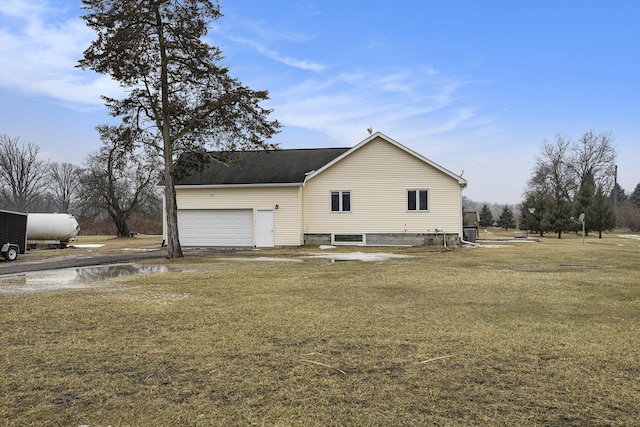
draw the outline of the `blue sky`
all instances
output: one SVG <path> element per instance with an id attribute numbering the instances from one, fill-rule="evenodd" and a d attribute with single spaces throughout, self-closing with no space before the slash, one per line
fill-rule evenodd
<path id="1" fill-rule="evenodd" d="M 629 194 L 640 181 L 640 46 L 640 3 L 625 1 L 538 1 L 534 2 L 455 0 L 450 1 L 400 0 L 393 2 L 350 1 L 220 0 L 224 17 L 215 23 L 208 36 L 210 44 L 221 47 L 233 75 L 255 90 L 269 90 L 271 99 L 268 105 L 285 128 L 273 139 L 283 148 L 352 146 L 366 138 L 369 126 L 467 179 L 470 184 L 463 194 L 477 202 L 518 204 L 543 143 L 559 134 L 575 139 L 588 131 L 612 133 L 618 154 L 619 182 Z M 94 127 L 110 120 L 99 95 L 120 96 L 121 90 L 109 78 L 73 68 L 94 36 L 81 19 L 80 0 L 1 0 L 0 5 L 0 133 L 39 145 L 43 156 L 53 161 L 82 164 L 86 156 L 101 145 Z"/>

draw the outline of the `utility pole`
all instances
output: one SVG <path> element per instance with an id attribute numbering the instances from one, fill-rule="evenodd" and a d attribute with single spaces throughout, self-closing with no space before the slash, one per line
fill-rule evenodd
<path id="1" fill-rule="evenodd" d="M 617 165 L 615 165 L 614 170 L 614 192 L 613 199 L 614 211 L 616 211 L 617 205 L 618 193 L 617 174 Z"/>

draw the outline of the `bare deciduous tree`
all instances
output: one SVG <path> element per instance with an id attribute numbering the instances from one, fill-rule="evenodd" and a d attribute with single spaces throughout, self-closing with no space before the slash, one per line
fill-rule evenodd
<path id="1" fill-rule="evenodd" d="M 587 131 L 571 148 L 571 156 L 568 163 L 573 170 L 578 180 L 578 188 L 583 185 L 585 179 L 593 179 L 596 188 L 602 189 L 603 193 L 609 193 L 614 186 L 615 178 L 615 171 L 616 151 L 613 145 L 613 138 L 611 132 L 595 134 L 591 131 Z"/>
<path id="2" fill-rule="evenodd" d="M 140 152 L 136 152 L 131 149 L 132 145 L 128 140 L 132 135 L 126 129 L 104 125 L 97 128 L 101 136 L 103 145 L 99 151 L 88 156 L 82 180 L 82 193 L 84 202 L 89 204 L 92 208 L 98 207 L 106 211 L 115 224 L 119 236 L 129 236 L 130 232 L 127 221 L 134 213 L 144 213 L 147 208 L 156 205 L 155 185 L 159 179 L 157 157 Z"/>
<path id="3" fill-rule="evenodd" d="M 567 161 L 570 145 L 570 141 L 561 135 L 557 135 L 554 142 L 544 142 L 542 155 L 537 160 L 533 175 L 529 182 L 529 188 L 526 196 L 533 196 L 537 199 L 536 204 L 543 204 L 547 207 L 541 217 L 541 229 L 557 232 L 559 239 L 570 222 L 572 196 L 576 190 L 575 174 Z"/>
<path id="4" fill-rule="evenodd" d="M 49 186 L 48 191 L 48 197 L 51 208 L 57 212 L 71 213 L 77 205 L 80 192 L 80 177 L 82 172 L 80 168 L 70 163 L 54 163 L 50 164 L 48 172 Z"/>
<path id="5" fill-rule="evenodd" d="M 6 135 L 0 135 L 0 204 L 8 209 L 21 212 L 28 212 L 41 200 L 46 188 L 48 162 L 38 159 L 39 147 L 34 144 L 19 144 L 19 138 L 12 138 Z"/>

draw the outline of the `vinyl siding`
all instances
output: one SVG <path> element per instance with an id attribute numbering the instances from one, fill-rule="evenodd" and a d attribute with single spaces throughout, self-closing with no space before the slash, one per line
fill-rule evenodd
<path id="1" fill-rule="evenodd" d="M 274 209 L 277 204 L 279 208 L 274 210 L 274 237 L 276 246 L 302 245 L 301 221 L 300 187 L 250 187 L 228 188 L 177 188 L 176 189 L 177 208 L 182 209 L 254 209 L 254 245 L 255 243 L 255 209 Z"/>
<path id="2" fill-rule="evenodd" d="M 303 232 L 308 233 L 416 233 L 434 232 L 438 229 L 454 234 L 461 234 L 461 190 L 458 181 L 381 138 L 371 141 L 307 182 L 303 190 Z M 408 189 L 428 189 L 428 212 L 407 212 L 407 193 Z M 330 191 L 351 190 L 351 212 L 330 212 Z"/>

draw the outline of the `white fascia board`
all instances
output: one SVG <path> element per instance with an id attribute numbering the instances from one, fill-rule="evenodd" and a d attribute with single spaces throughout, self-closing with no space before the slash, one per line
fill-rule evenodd
<path id="1" fill-rule="evenodd" d="M 266 183 L 264 184 L 226 184 L 204 185 L 175 185 L 175 189 L 210 189 L 233 188 L 257 188 L 280 187 L 302 187 L 304 183 Z M 165 186 L 159 186 L 163 188 Z"/>

